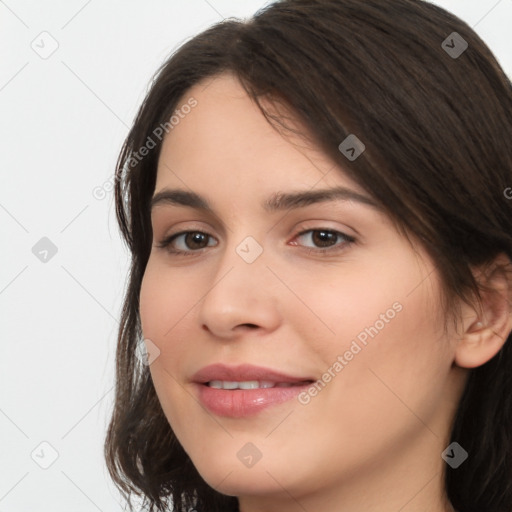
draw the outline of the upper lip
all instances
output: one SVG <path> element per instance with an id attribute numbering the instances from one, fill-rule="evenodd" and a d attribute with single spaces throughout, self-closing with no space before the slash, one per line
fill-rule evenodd
<path id="1" fill-rule="evenodd" d="M 246 364 L 242 364 L 235 366 L 230 366 L 218 363 L 203 367 L 193 375 L 192 380 L 198 383 L 206 383 L 215 380 L 236 382 L 247 381 L 268 381 L 278 383 L 292 383 L 308 381 L 313 381 L 308 377 L 296 377 L 268 368 Z"/>

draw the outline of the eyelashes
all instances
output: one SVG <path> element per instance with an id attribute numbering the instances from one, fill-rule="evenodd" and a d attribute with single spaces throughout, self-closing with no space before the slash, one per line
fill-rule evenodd
<path id="1" fill-rule="evenodd" d="M 310 254 L 330 255 L 339 253 L 345 250 L 357 240 L 354 237 L 333 229 L 319 228 L 315 228 L 302 231 L 295 236 L 294 240 L 298 238 L 304 238 L 304 235 L 308 235 L 313 244 L 318 243 L 329 243 L 333 240 L 340 239 L 344 240 L 342 244 L 337 243 L 326 247 L 304 247 L 294 241 L 291 245 L 300 247 Z M 185 247 L 191 247 L 187 244 L 200 244 L 206 240 L 210 240 L 214 238 L 207 233 L 197 230 L 188 230 L 179 232 L 166 237 L 157 244 L 158 248 L 166 250 L 170 255 L 179 256 L 197 256 L 205 251 L 209 246 L 187 250 L 176 248 L 175 243 L 181 240 Z"/>

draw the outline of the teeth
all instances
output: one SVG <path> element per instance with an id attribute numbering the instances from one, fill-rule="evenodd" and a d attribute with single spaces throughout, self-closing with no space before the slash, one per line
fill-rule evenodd
<path id="1" fill-rule="evenodd" d="M 245 381 L 236 383 L 233 384 L 238 384 L 238 388 L 241 389 L 255 389 L 260 388 L 259 382 L 257 381 Z"/>
<path id="2" fill-rule="evenodd" d="M 289 387 L 295 384 L 287 383 L 277 383 L 269 381 L 227 381 L 213 380 L 208 383 L 209 387 L 228 390 L 239 389 L 249 390 L 250 389 L 268 388 L 277 387 Z"/>
<path id="3" fill-rule="evenodd" d="M 238 387 L 238 383 L 236 382 L 223 381 L 219 381 L 220 383 L 220 387 L 224 389 L 237 389 Z"/>

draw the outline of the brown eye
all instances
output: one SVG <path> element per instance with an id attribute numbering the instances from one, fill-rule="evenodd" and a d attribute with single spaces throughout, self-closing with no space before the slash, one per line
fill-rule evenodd
<path id="1" fill-rule="evenodd" d="M 158 245 L 159 248 L 167 248 L 168 251 L 175 254 L 182 254 L 187 255 L 199 252 L 203 249 L 208 246 L 208 241 L 213 239 L 210 234 L 198 231 L 186 231 L 174 234 L 161 241 Z"/>
<path id="2" fill-rule="evenodd" d="M 203 244 L 209 235 L 199 232 L 189 232 L 185 234 L 184 242 L 186 246 L 193 249 L 203 248 L 202 244 Z"/>
<path id="3" fill-rule="evenodd" d="M 355 238 L 335 230 L 323 229 L 310 229 L 302 232 L 296 237 L 299 238 L 308 239 L 314 246 L 309 246 L 310 252 L 319 252 L 336 251 L 345 247 L 355 242 Z M 343 243 L 338 243 L 340 238 Z"/>
<path id="4" fill-rule="evenodd" d="M 336 243 L 338 236 L 335 232 L 324 231 L 314 230 L 311 238 L 313 242 L 321 247 L 331 246 L 331 245 Z"/>

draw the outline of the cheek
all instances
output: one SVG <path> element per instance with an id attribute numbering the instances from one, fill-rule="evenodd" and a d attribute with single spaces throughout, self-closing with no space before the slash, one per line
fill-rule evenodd
<path id="1" fill-rule="evenodd" d="M 177 432 L 184 431 L 185 427 L 182 423 L 182 411 L 187 409 L 183 398 L 188 396 L 177 381 L 181 352 L 188 344 L 174 341 L 185 337 L 183 330 L 186 320 L 186 314 L 193 305 L 192 296 L 189 301 L 182 293 L 176 280 L 170 278 L 170 273 L 150 259 L 141 284 L 139 310 L 143 337 L 149 339 L 160 349 L 159 356 L 150 364 L 149 369 L 156 393 L 165 415 L 168 421 Z M 173 340 L 172 344 L 167 341 Z"/>
<path id="2" fill-rule="evenodd" d="M 142 330 L 146 338 L 151 338 L 159 331 L 157 319 L 161 318 L 161 312 L 163 308 L 162 300 L 165 294 L 163 288 L 159 286 L 156 273 L 152 271 L 149 262 L 141 284 L 139 304 L 139 308 Z"/>
<path id="3" fill-rule="evenodd" d="M 191 319 L 203 293 L 200 289 L 191 285 L 191 277 L 179 268 L 171 270 L 161 263 L 150 257 L 141 283 L 139 305 L 139 310 L 142 332 L 144 337 L 152 341 L 161 351 L 150 367 L 158 392 L 161 385 L 167 390 L 174 386 L 175 381 L 173 377 L 178 376 L 183 355 L 194 348 L 194 337 L 190 330 Z"/>
<path id="4" fill-rule="evenodd" d="M 317 367 L 325 371 L 321 379 L 330 382 L 317 394 L 324 396 L 315 400 L 332 405 L 327 407 L 337 419 L 346 415 L 361 418 L 352 425 L 367 425 L 371 429 L 376 421 L 400 423 L 411 419 L 411 410 L 423 410 L 428 416 L 435 407 L 435 400 L 442 392 L 443 374 L 449 371 L 449 361 L 446 342 L 440 339 L 436 320 L 438 307 L 437 298 L 438 283 L 434 274 L 428 276 L 430 269 L 418 267 L 415 259 L 408 256 L 366 266 L 360 273 L 351 268 L 351 273 L 346 275 L 331 272 L 323 277 L 321 272 L 315 276 L 315 286 L 303 284 L 298 280 L 294 283 L 298 296 L 307 297 L 307 307 L 316 314 L 294 315 L 301 323 L 296 325 L 298 336 L 316 358 Z M 343 402 L 343 412 L 339 412 L 339 401 Z M 394 411 L 395 417 L 391 421 L 389 411 Z M 375 269 L 371 274 L 367 268 Z"/>
<path id="5" fill-rule="evenodd" d="M 159 345 L 175 336 L 178 331 L 186 322 L 186 315 L 192 309 L 201 296 L 193 291 L 193 287 L 180 285 L 187 279 L 180 276 L 180 272 L 171 272 L 150 257 L 141 285 L 139 307 L 142 330 L 145 338 L 157 340 Z M 160 350 L 164 347 L 159 346 Z"/>
<path id="6" fill-rule="evenodd" d="M 414 282 L 416 275 L 407 276 L 403 270 L 399 278 L 393 274 L 393 265 L 386 267 L 363 261 L 360 265 L 350 264 L 350 270 L 346 270 L 341 266 L 337 269 L 327 267 L 316 272 L 314 280 L 309 276 L 296 275 L 289 285 L 301 300 L 289 301 L 287 312 L 282 315 L 291 320 L 298 339 L 306 343 L 305 350 L 312 350 L 323 355 L 324 363 L 332 362 L 339 355 L 350 349 L 352 342 L 356 339 L 361 347 L 369 347 L 371 340 L 384 338 L 393 324 L 399 323 L 404 315 L 407 284 L 400 283 Z M 417 306 L 408 300 L 407 309 L 412 309 Z M 411 314 L 418 319 L 417 311 Z M 368 273 L 368 268 L 378 269 Z"/>

